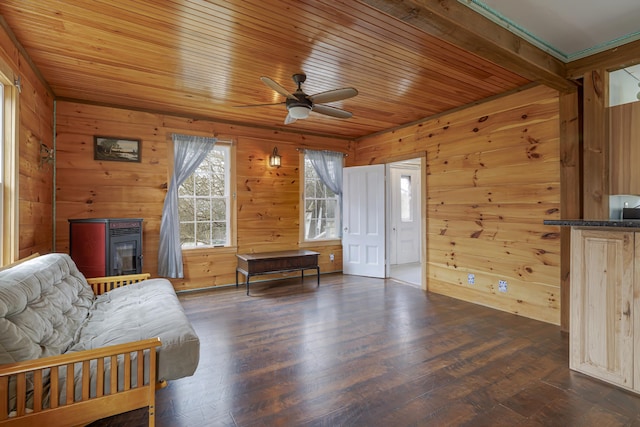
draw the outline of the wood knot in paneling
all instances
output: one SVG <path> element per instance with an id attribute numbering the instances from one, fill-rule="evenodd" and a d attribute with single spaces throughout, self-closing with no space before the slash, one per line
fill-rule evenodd
<path id="1" fill-rule="evenodd" d="M 598 98 L 602 98 L 603 94 L 603 81 L 602 77 L 598 71 L 593 69 L 592 74 L 592 78 L 593 86 L 595 93 Z"/>

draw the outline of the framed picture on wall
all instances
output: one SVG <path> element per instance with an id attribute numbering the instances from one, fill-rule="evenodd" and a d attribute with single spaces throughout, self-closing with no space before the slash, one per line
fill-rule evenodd
<path id="1" fill-rule="evenodd" d="M 94 160 L 107 161 L 136 162 L 141 162 L 141 139 L 133 139 L 112 137 L 100 136 L 94 136 Z"/>

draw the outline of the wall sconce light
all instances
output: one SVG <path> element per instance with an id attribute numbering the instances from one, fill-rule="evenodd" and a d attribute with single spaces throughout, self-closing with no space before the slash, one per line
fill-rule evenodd
<path id="1" fill-rule="evenodd" d="M 281 165 L 281 157 L 278 153 L 277 147 L 274 147 L 273 151 L 269 158 L 269 165 L 272 167 L 279 168 Z"/>
<path id="2" fill-rule="evenodd" d="M 41 167 L 45 164 L 52 164 L 54 161 L 54 150 L 50 148 L 46 145 L 43 143 L 41 143 L 40 152 L 40 167 Z"/>

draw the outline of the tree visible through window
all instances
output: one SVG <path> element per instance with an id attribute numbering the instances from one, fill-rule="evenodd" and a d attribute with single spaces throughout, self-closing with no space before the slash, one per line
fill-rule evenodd
<path id="1" fill-rule="evenodd" d="M 305 208 L 304 215 L 305 227 L 304 236 L 305 240 L 339 239 L 339 235 L 338 231 L 340 226 L 339 197 L 323 183 L 313 167 L 310 161 L 305 154 L 304 169 L 304 204 Z"/>
<path id="2" fill-rule="evenodd" d="M 230 244 L 230 199 L 229 180 L 230 149 L 228 145 L 218 143 L 196 170 L 179 188 L 179 204 L 178 209 L 180 221 L 180 240 L 183 248 L 193 247 L 226 246 Z"/>

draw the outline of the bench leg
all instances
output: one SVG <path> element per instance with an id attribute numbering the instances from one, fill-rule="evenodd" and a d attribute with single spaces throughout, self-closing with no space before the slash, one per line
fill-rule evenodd
<path id="1" fill-rule="evenodd" d="M 237 289 L 239 285 L 238 280 L 238 271 L 237 269 L 235 274 L 236 276 L 236 287 Z"/>
<path id="2" fill-rule="evenodd" d="M 320 282 L 320 267 L 318 266 L 316 267 L 317 273 L 317 285 L 319 288 Z"/>
<path id="3" fill-rule="evenodd" d="M 248 297 L 249 293 L 249 286 L 250 274 L 247 274 L 246 279 L 246 294 Z"/>

